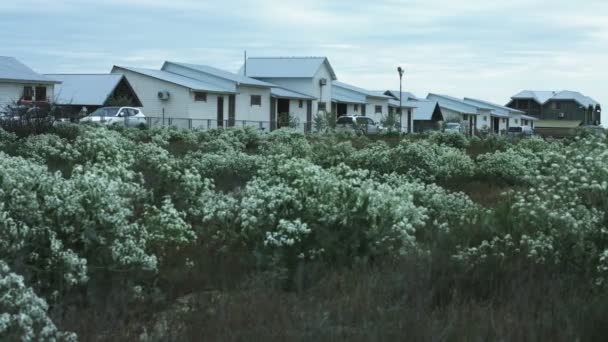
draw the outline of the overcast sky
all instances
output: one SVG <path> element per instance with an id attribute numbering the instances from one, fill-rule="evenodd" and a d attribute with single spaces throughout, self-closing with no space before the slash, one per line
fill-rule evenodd
<path id="1" fill-rule="evenodd" d="M 365 0 L 309 1 L 287 0 L 250 1 L 246 0 L 219 1 L 191 0 L 110 0 L 96 1 L 72 0 L 0 0 L 0 54 L 16 57 L 39 72 L 108 72 L 113 64 L 158 68 L 164 60 L 200 63 L 236 71 L 242 63 L 244 49 L 251 56 L 328 56 L 340 81 L 371 89 L 398 88 L 397 65 L 406 68 L 405 88 L 422 97 L 430 92 L 481 98 L 505 104 L 513 94 L 523 89 L 544 90 L 577 90 L 608 105 L 608 0 L 516 0 L 502 1 L 480 0 Z"/>

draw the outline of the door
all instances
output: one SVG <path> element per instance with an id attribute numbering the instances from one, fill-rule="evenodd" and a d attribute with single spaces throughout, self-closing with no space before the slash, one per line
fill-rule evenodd
<path id="1" fill-rule="evenodd" d="M 290 126 L 289 125 L 290 102 L 289 99 L 277 99 L 277 118 L 278 118 L 277 122 L 277 126 L 278 128 Z"/>
<path id="2" fill-rule="evenodd" d="M 223 127 L 224 125 L 224 98 L 220 96 L 218 96 L 217 101 L 217 127 Z"/>
<path id="3" fill-rule="evenodd" d="M 492 118 L 493 122 L 493 129 L 494 133 L 498 134 L 499 133 L 500 119 L 501 118 Z"/>
<path id="4" fill-rule="evenodd" d="M 234 127 L 235 125 L 235 95 L 229 95 L 228 112 L 228 126 L 230 127 Z"/>

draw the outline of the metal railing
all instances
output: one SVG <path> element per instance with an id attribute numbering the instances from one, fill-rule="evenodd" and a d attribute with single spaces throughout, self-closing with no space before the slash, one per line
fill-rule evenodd
<path id="1" fill-rule="evenodd" d="M 308 122 L 302 123 L 287 123 L 275 121 L 238 120 L 230 120 L 201 119 L 189 118 L 163 117 L 153 117 L 147 116 L 145 120 L 147 128 L 173 127 L 182 129 L 197 130 L 223 129 L 230 128 L 243 128 L 248 127 L 255 128 L 264 132 L 269 132 L 280 128 L 287 127 L 295 129 L 302 132 L 308 132 L 312 131 L 312 123 Z"/>

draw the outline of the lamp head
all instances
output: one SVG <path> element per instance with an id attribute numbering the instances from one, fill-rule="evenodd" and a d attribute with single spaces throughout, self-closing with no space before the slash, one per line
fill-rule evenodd
<path id="1" fill-rule="evenodd" d="M 398 69 L 397 69 L 400 76 L 401 77 L 402 77 L 404 73 L 404 69 L 400 66 L 399 65 Z"/>

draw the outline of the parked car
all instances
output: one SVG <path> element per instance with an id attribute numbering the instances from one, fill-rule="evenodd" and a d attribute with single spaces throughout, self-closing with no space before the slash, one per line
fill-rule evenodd
<path id="1" fill-rule="evenodd" d="M 120 125 L 135 126 L 146 123 L 146 118 L 144 114 L 140 109 L 131 107 L 103 107 L 96 110 L 89 115 L 81 119 L 80 122 L 89 122 L 110 125 Z"/>
<path id="2" fill-rule="evenodd" d="M 444 131 L 447 132 L 454 132 L 463 133 L 463 128 L 461 123 L 446 123 L 446 125 Z"/>
<path id="3" fill-rule="evenodd" d="M 512 126 L 508 128 L 507 133 L 508 136 L 518 136 L 529 137 L 534 135 L 534 130 L 529 126 Z"/>
<path id="4" fill-rule="evenodd" d="M 336 130 L 351 130 L 357 132 L 361 132 L 365 134 L 373 135 L 382 133 L 384 129 L 381 125 L 377 123 L 372 119 L 368 117 L 362 116 L 342 116 L 337 119 L 336 124 Z"/>

